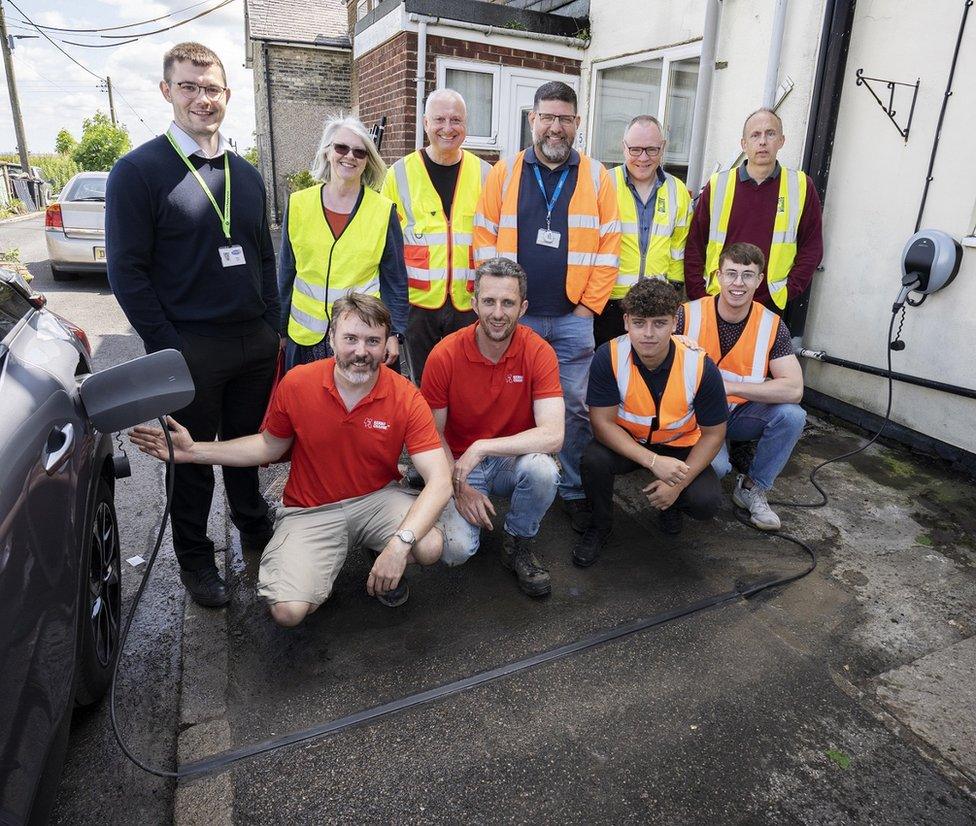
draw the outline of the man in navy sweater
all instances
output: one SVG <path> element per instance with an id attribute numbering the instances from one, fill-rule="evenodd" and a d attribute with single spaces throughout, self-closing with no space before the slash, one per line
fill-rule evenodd
<path id="1" fill-rule="evenodd" d="M 106 200 L 106 237 L 109 280 L 117 300 L 149 352 L 167 348 L 182 350 L 197 389 L 193 403 L 173 415 L 188 428 L 194 440 L 231 439 L 257 432 L 269 396 L 280 339 L 280 313 L 273 248 L 266 215 L 266 192 L 259 172 L 233 152 L 219 130 L 231 94 L 219 56 L 199 43 L 180 43 L 165 54 L 160 91 L 173 108 L 173 121 L 166 133 L 138 147 L 118 161 L 109 176 Z M 227 589 L 215 566 L 213 541 L 206 534 L 213 489 L 212 466 L 177 465 L 171 514 L 174 547 L 181 567 L 181 579 L 196 603 L 216 607 L 228 603 Z M 246 549 L 262 549 L 272 531 L 267 504 L 259 492 L 257 468 L 224 468 L 223 476 L 233 519 Z"/>

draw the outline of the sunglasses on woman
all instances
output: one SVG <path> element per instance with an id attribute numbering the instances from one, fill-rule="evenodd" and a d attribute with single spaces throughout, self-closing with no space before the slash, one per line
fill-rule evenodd
<path id="1" fill-rule="evenodd" d="M 364 160 L 367 156 L 367 151 L 362 148 L 352 148 L 348 145 L 343 143 L 333 143 L 332 147 L 335 153 L 339 156 L 344 156 L 351 152 L 354 158 L 358 160 Z"/>

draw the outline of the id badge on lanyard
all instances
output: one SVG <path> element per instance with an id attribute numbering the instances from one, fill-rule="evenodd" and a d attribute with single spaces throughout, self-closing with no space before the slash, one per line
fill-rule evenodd
<path id="1" fill-rule="evenodd" d="M 547 198 L 538 164 L 532 166 L 536 179 L 547 208 L 546 221 L 546 227 L 538 230 L 536 243 L 541 246 L 558 249 L 562 234 L 551 229 L 551 217 L 552 211 L 560 195 L 569 173 L 568 167 L 563 170 L 555 188 L 551 199 Z"/>

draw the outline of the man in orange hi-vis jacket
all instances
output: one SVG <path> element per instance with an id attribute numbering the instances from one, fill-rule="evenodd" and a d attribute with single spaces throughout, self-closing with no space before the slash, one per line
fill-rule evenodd
<path id="1" fill-rule="evenodd" d="M 575 529 L 582 531 L 588 521 L 589 504 L 582 489 L 579 468 L 582 452 L 591 437 L 585 399 L 588 371 L 594 348 L 593 317 L 601 312 L 609 298 L 619 269 L 620 227 L 616 195 L 611 176 L 599 162 L 571 148 L 580 122 L 575 91 L 565 83 L 554 81 L 542 85 L 535 93 L 533 110 L 528 114 L 533 146 L 496 164 L 485 183 L 474 221 L 474 256 L 476 265 L 498 256 L 517 261 L 528 275 L 528 311 L 521 321 L 549 342 L 557 354 L 566 408 L 565 441 L 559 457 L 562 472 L 558 490 Z"/>

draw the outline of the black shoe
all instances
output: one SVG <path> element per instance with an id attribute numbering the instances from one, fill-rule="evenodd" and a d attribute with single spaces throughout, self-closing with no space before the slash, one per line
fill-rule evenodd
<path id="1" fill-rule="evenodd" d="M 268 543 L 273 535 L 273 529 L 270 528 L 266 530 L 252 533 L 239 531 L 242 551 L 248 553 L 262 553 Z"/>
<path id="2" fill-rule="evenodd" d="M 729 458 L 730 464 L 740 473 L 747 475 L 754 459 L 757 443 L 750 441 L 736 441 L 729 444 Z"/>
<path id="3" fill-rule="evenodd" d="M 532 541 L 527 538 L 514 536 L 506 532 L 504 536 L 501 561 L 503 566 L 516 574 L 519 586 L 523 592 L 530 596 L 539 597 L 548 595 L 551 591 L 551 584 L 549 572 L 542 565 L 531 549 Z"/>
<path id="4" fill-rule="evenodd" d="M 672 506 L 659 512 L 659 527 L 662 532 L 668 535 L 677 535 L 681 533 L 683 525 L 683 515 L 673 504 Z"/>
<path id="5" fill-rule="evenodd" d="M 229 602 L 229 596 L 226 585 L 215 567 L 208 567 L 197 570 L 180 570 L 180 578 L 194 602 L 204 607 L 223 607 Z"/>
<path id="6" fill-rule="evenodd" d="M 601 550 L 609 535 L 610 531 L 601 529 L 590 523 L 572 550 L 572 561 L 575 566 L 585 568 L 595 563 L 600 555 Z"/>
<path id="7" fill-rule="evenodd" d="M 583 533 L 590 524 L 592 506 L 590 502 L 587 498 L 578 498 L 580 499 L 562 500 L 563 511 L 570 517 L 572 528 L 578 533 Z"/>

